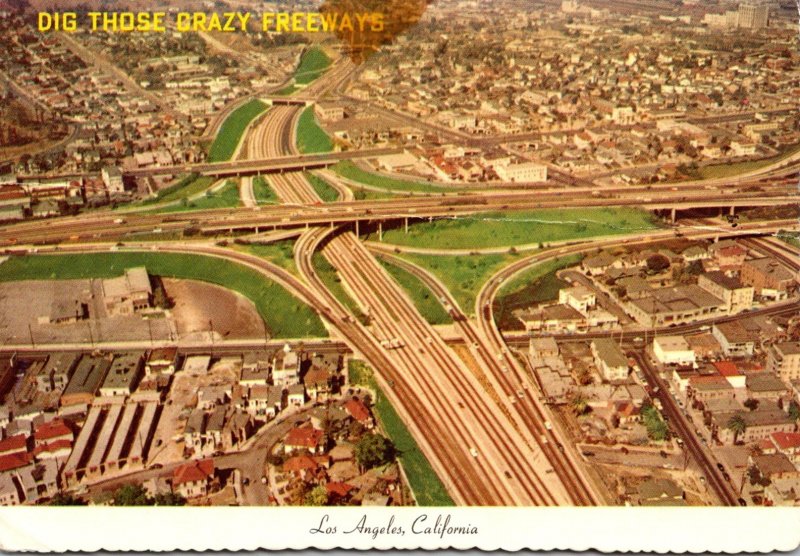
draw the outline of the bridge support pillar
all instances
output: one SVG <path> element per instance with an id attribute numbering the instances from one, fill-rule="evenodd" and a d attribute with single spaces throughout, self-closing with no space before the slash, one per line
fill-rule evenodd
<path id="1" fill-rule="evenodd" d="M 732 205 L 729 210 L 729 214 L 730 216 L 734 216 L 735 214 L 735 206 Z"/>
<path id="2" fill-rule="evenodd" d="M 256 226 L 255 229 L 255 233 L 257 234 L 261 233 L 259 231 L 259 226 Z"/>
<path id="3" fill-rule="evenodd" d="M 383 240 L 383 233 L 382 222 L 379 222 L 378 225 L 379 237 L 379 241 L 382 242 Z"/>
<path id="4" fill-rule="evenodd" d="M 405 234 L 408 234 L 409 222 L 409 221 L 408 217 L 405 217 L 404 222 Z"/>
<path id="5" fill-rule="evenodd" d="M 672 224 L 675 224 L 676 222 L 676 208 L 672 208 L 671 211 L 671 220 Z"/>
<path id="6" fill-rule="evenodd" d="M 357 237 L 360 237 L 360 231 L 359 222 L 357 219 L 355 222 L 355 232 Z"/>

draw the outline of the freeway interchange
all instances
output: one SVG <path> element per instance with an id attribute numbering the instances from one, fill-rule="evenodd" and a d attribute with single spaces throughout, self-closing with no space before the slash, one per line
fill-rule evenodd
<path id="1" fill-rule="evenodd" d="M 252 138 L 243 159 L 190 170 L 217 176 L 245 176 L 241 196 L 254 206 L 251 177 L 255 174 L 271 173 L 271 184 L 283 204 L 169 214 L 122 211 L 96 213 L 0 228 L 0 246 L 11 252 L 100 252 L 112 249 L 153 250 L 168 253 L 197 253 L 245 265 L 283 286 L 301 301 L 311 306 L 352 352 L 370 363 L 381 386 L 458 505 L 598 505 L 606 503 L 587 475 L 579 455 L 553 420 L 528 371 L 511 351 L 515 339 L 502 336 L 490 309 L 501 284 L 526 268 L 557 257 L 621 245 L 647 244 L 675 237 L 679 229 L 656 230 L 608 239 L 575 241 L 541 250 L 510 265 L 485 283 L 478 296 L 472 321 L 441 282 L 428 272 L 379 249 L 367 249 L 353 229 L 364 223 L 462 216 L 487 211 L 511 211 L 539 208 L 643 206 L 650 209 L 675 211 L 708 208 L 733 211 L 738 207 L 779 206 L 797 202 L 797 186 L 785 178 L 796 171 L 792 165 L 769 170 L 731 185 L 732 180 L 708 180 L 701 188 L 695 183 L 622 187 L 506 187 L 491 191 L 464 190 L 367 201 L 344 200 L 323 204 L 301 170 L 326 166 L 337 160 L 374 157 L 397 149 L 300 156 L 295 149 L 295 129 L 303 105 L 289 104 L 273 108 L 250 132 Z M 454 318 L 456 341 L 467 348 L 478 369 L 471 369 L 417 310 L 408 295 L 377 262 L 376 257 L 386 257 L 423 281 L 445 305 Z M 293 251 L 299 277 L 259 257 L 213 244 L 216 239 L 235 233 L 257 233 L 275 229 L 296 229 L 300 232 Z M 697 238 L 769 236 L 780 230 L 798 230 L 796 219 L 746 223 L 734 229 L 680 228 L 682 237 Z M 688 428 L 684 429 L 669 400 L 662 400 L 681 437 L 709 480 L 722 505 L 736 504 Z M 371 322 L 366 327 L 329 291 L 313 265 L 314 254 L 321 254 L 337 271 L 349 293 Z M 137 241 L 136 234 L 190 231 L 197 238 Z M 302 93 L 309 98 L 323 94 L 326 87 L 314 85 Z M 651 381 L 659 383 L 644 361 L 638 360 Z M 333 69 L 340 80 L 345 70 Z"/>

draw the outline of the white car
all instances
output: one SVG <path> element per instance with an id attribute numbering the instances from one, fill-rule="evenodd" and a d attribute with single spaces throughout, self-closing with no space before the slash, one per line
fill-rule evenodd
<path id="1" fill-rule="evenodd" d="M 545 421 L 544 425 L 545 427 L 548 431 L 552 430 L 552 423 L 549 421 Z"/>
<path id="2" fill-rule="evenodd" d="M 470 448 L 470 453 L 472 456 L 473 457 L 477 458 L 479 454 L 478 455 L 478 451 L 474 448 Z"/>

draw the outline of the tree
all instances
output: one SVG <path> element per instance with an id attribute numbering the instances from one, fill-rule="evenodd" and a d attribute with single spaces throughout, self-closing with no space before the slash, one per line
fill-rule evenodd
<path id="1" fill-rule="evenodd" d="M 362 437 L 356 445 L 355 450 L 355 459 L 362 468 L 370 469 L 390 462 L 394 460 L 396 453 L 395 447 L 390 440 L 378 434 L 367 434 Z"/>
<path id="2" fill-rule="evenodd" d="M 739 436 L 745 432 L 747 428 L 746 422 L 741 414 L 737 413 L 730 418 L 727 423 L 726 426 L 727 429 L 733 432 L 734 436 L 734 444 L 738 442 Z"/>
<path id="3" fill-rule="evenodd" d="M 58 492 L 49 502 L 49 506 L 83 506 L 88 505 L 86 501 L 70 493 Z"/>
<path id="4" fill-rule="evenodd" d="M 795 400 L 791 401 L 788 409 L 788 413 L 791 418 L 796 421 L 800 419 L 800 406 Z"/>
<path id="5" fill-rule="evenodd" d="M 660 272 L 666 269 L 670 266 L 669 260 L 663 255 L 655 254 L 647 258 L 646 262 L 648 270 L 653 273 Z"/>
<path id="6" fill-rule="evenodd" d="M 759 404 L 759 401 L 755 399 L 751 398 L 749 398 L 742 404 L 751 411 L 753 411 L 758 408 Z"/>
<path id="7" fill-rule="evenodd" d="M 186 503 L 186 499 L 182 496 L 178 494 L 171 492 L 163 494 L 158 494 L 154 497 L 152 501 L 154 505 L 159 506 L 184 506 Z"/>
<path id="8" fill-rule="evenodd" d="M 143 486 L 131 484 L 127 484 L 119 488 L 114 492 L 113 496 L 114 506 L 142 506 L 151 505 L 152 502 Z"/>
<path id="9" fill-rule="evenodd" d="M 570 404 L 572 409 L 576 416 L 581 416 L 587 413 L 588 408 L 588 404 L 585 398 L 579 392 L 572 397 Z"/>
<path id="10" fill-rule="evenodd" d="M 303 502 L 305 506 L 324 506 L 328 504 L 328 495 L 326 487 L 322 485 L 318 485 L 306 493 Z"/>

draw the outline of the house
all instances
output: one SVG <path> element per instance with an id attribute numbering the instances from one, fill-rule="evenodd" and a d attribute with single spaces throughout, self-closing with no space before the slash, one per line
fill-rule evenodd
<path id="1" fill-rule="evenodd" d="M 269 381 L 271 367 L 269 358 L 265 355 L 252 352 L 244 353 L 239 384 L 246 387 L 260 385 L 267 385 Z"/>
<path id="2" fill-rule="evenodd" d="M 21 501 L 20 493 L 14 480 L 11 474 L 7 473 L 2 473 L 0 476 L 0 506 L 15 506 L 20 504 L 22 500 Z"/>
<path id="3" fill-rule="evenodd" d="M 323 431 L 315 428 L 311 424 L 298 427 L 292 428 L 288 433 L 284 440 L 284 449 L 286 454 L 297 452 L 307 452 L 313 454 L 320 454 L 325 450 L 322 441 L 324 435 Z"/>
<path id="4" fill-rule="evenodd" d="M 272 380 L 274 385 L 281 387 L 285 387 L 291 384 L 296 384 L 299 379 L 301 362 L 297 353 L 291 350 L 290 346 L 286 344 L 282 352 L 276 358 L 273 362 Z"/>
<path id="5" fill-rule="evenodd" d="M 13 436 L 0 440 L 0 456 L 7 456 L 17 454 L 19 455 L 28 453 L 28 437 L 23 434 Z"/>
<path id="6" fill-rule="evenodd" d="M 158 375 L 171 375 L 175 373 L 177 361 L 177 347 L 167 347 L 151 350 L 147 357 L 145 365 L 145 373 L 147 376 Z"/>
<path id="7" fill-rule="evenodd" d="M 726 357 L 743 357 L 752 356 L 755 348 L 755 340 L 750 332 L 738 321 L 730 321 L 732 322 L 715 323 L 712 327 L 712 334 L 720 344 Z"/>
<path id="8" fill-rule="evenodd" d="M 716 375 L 704 375 L 702 376 L 693 376 L 689 378 L 687 388 L 687 394 L 689 398 L 705 403 L 713 400 L 724 399 L 735 399 L 735 390 L 724 376 Z"/>
<path id="9" fill-rule="evenodd" d="M 122 193 L 124 192 L 124 185 L 122 173 L 119 168 L 113 166 L 103 167 L 101 172 L 103 183 L 104 183 L 109 194 Z"/>
<path id="10" fill-rule="evenodd" d="M 586 329 L 587 325 L 585 316 L 570 306 L 562 304 L 557 304 L 544 307 L 542 309 L 534 311 L 522 311 L 519 316 L 528 332 L 575 332 Z"/>
<path id="11" fill-rule="evenodd" d="M 58 493 L 58 473 L 59 465 L 54 459 L 47 459 L 40 462 L 21 468 L 14 472 L 24 499 L 26 503 L 35 503 L 43 499 L 51 497 Z"/>
<path id="12" fill-rule="evenodd" d="M 191 450 L 198 450 L 202 449 L 205 427 L 206 413 L 201 409 L 193 409 L 189 416 L 184 427 L 184 447 Z"/>
<path id="13" fill-rule="evenodd" d="M 702 274 L 698 278 L 698 285 L 723 301 L 725 309 L 729 314 L 734 314 L 751 309 L 753 303 L 754 291 L 753 287 L 742 283 L 738 278 L 728 276 L 719 270 Z"/>
<path id="14" fill-rule="evenodd" d="M 787 297 L 789 291 L 796 286 L 797 278 L 790 270 L 771 257 L 765 257 L 742 262 L 741 270 L 741 281 L 752 286 L 756 295 L 773 299 L 783 299 Z"/>
<path id="15" fill-rule="evenodd" d="M 303 384 L 293 384 L 288 388 L 287 403 L 290 406 L 299 407 L 305 404 L 306 397 L 305 388 Z"/>
<path id="16" fill-rule="evenodd" d="M 720 270 L 739 270 L 746 257 L 747 251 L 733 240 L 723 240 L 711 245 L 708 250 L 717 264 Z"/>
<path id="17" fill-rule="evenodd" d="M 578 311 L 584 314 L 596 305 L 596 297 L 595 293 L 585 286 L 580 285 L 559 290 L 559 303 L 571 306 Z"/>
<path id="18" fill-rule="evenodd" d="M 344 405 L 346 412 L 356 421 L 362 424 L 366 428 L 371 430 L 374 426 L 374 421 L 367 407 L 359 400 L 355 398 L 350 398 Z"/>
<path id="19" fill-rule="evenodd" d="M 188 499 L 207 495 L 212 481 L 213 481 L 215 472 L 214 460 L 210 458 L 189 462 L 178 467 L 173 471 L 172 482 L 173 490 L 183 497 Z"/>
<path id="20" fill-rule="evenodd" d="M 600 371 L 604 379 L 608 381 L 622 381 L 627 379 L 629 369 L 627 359 L 616 342 L 607 338 L 592 340 L 591 349 L 595 364 Z"/>
<path id="21" fill-rule="evenodd" d="M 39 447 L 46 444 L 58 441 L 67 441 L 71 443 L 74 439 L 74 433 L 70 427 L 65 424 L 64 420 L 59 418 L 42 424 L 36 427 L 34 434 L 34 446 Z"/>
<path id="22" fill-rule="evenodd" d="M 746 385 L 749 398 L 759 400 L 769 400 L 776 401 L 782 398 L 788 398 L 790 393 L 788 386 L 774 374 L 766 372 L 749 375 L 746 378 Z"/>
<path id="23" fill-rule="evenodd" d="M 653 351 L 656 358 L 661 364 L 668 365 L 694 365 L 696 360 L 695 354 L 683 336 L 658 336 L 653 341 Z"/>
<path id="24" fill-rule="evenodd" d="M 123 275 L 115 278 L 101 280 L 101 286 L 104 305 L 109 315 L 129 315 L 151 307 L 153 293 L 148 273 L 145 267 L 126 269 Z"/>
<path id="25" fill-rule="evenodd" d="M 590 257 L 585 258 L 581 263 L 581 267 L 584 272 L 591 276 L 596 276 L 602 274 L 617 262 L 617 258 L 606 252 L 601 252 L 600 254 Z"/>
<path id="26" fill-rule="evenodd" d="M 200 388 L 197 393 L 197 408 L 204 410 L 210 410 L 217 406 L 225 404 L 229 398 L 228 392 L 225 386 L 205 386 L 207 387 Z"/>
<path id="27" fill-rule="evenodd" d="M 771 346 L 768 351 L 767 367 L 768 371 L 773 372 L 786 382 L 800 380 L 800 343 L 799 341 L 777 343 Z"/>
<path id="28" fill-rule="evenodd" d="M 720 441 L 729 445 L 734 443 L 734 432 L 727 427 L 731 418 L 738 415 L 744 420 L 746 427 L 744 433 L 740 434 L 737 440 L 745 444 L 749 444 L 768 437 L 776 432 L 794 432 L 795 422 L 782 410 L 772 405 L 762 402 L 757 409 L 753 411 L 721 412 L 712 414 L 712 430 Z"/>
<path id="29" fill-rule="evenodd" d="M 306 373 L 303 379 L 303 384 L 309 399 L 315 402 L 324 401 L 332 390 L 332 378 L 330 370 L 324 367 L 312 366 Z"/>

